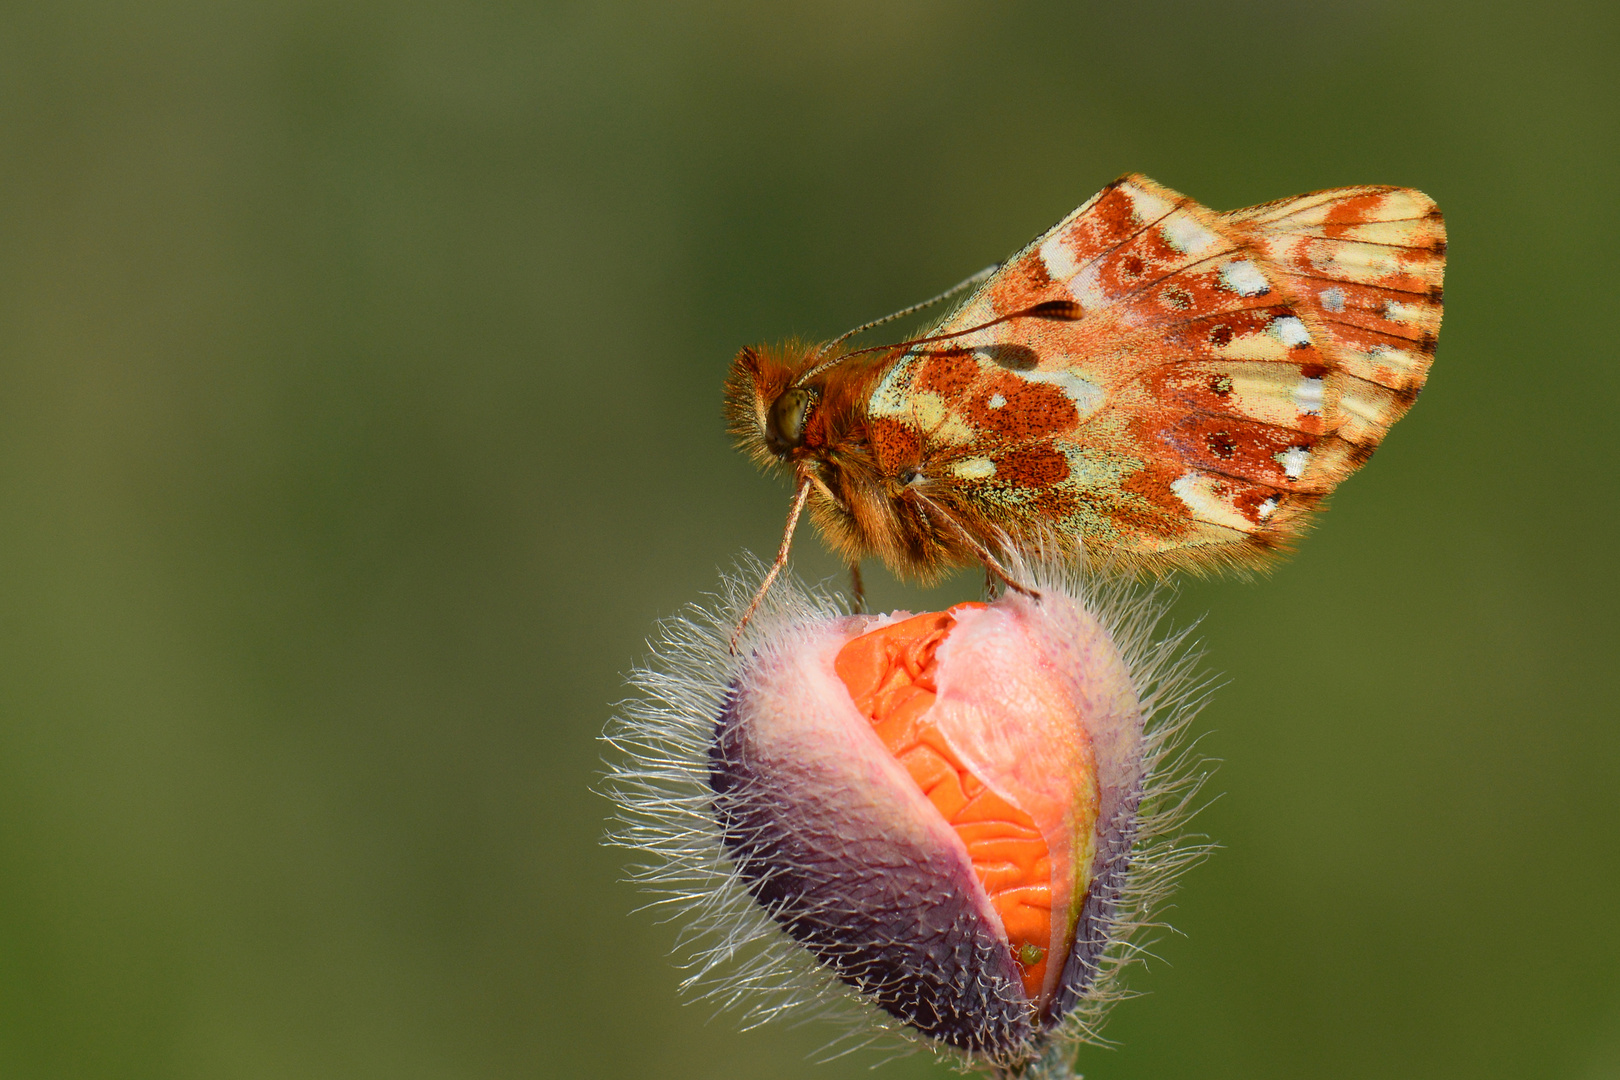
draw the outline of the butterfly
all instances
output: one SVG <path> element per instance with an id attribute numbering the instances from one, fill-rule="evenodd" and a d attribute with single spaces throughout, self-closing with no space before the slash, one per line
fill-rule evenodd
<path id="1" fill-rule="evenodd" d="M 797 487 L 781 547 L 760 596 L 782 570 L 803 507 L 858 577 L 860 559 L 876 556 L 900 576 L 928 581 L 977 561 L 1012 585 L 996 553 L 1037 547 L 1129 574 L 1257 569 L 1292 547 L 1332 489 L 1367 460 L 1424 386 L 1440 327 L 1446 232 L 1433 200 L 1412 188 L 1345 186 L 1220 214 L 1137 174 L 1112 183 L 1005 262 L 892 319 L 971 287 L 966 300 L 924 335 L 890 345 L 852 350 L 846 340 L 889 319 L 862 326 L 831 343 L 746 347 L 734 358 L 725 386 L 727 425 L 740 447 L 761 465 L 789 470 Z"/>

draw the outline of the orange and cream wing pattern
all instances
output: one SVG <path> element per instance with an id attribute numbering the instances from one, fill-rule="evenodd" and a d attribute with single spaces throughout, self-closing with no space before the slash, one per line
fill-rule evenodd
<path id="1" fill-rule="evenodd" d="M 1392 423 L 1405 413 L 1425 383 L 1441 323 L 1446 234 L 1441 214 L 1431 199 L 1416 190 L 1385 187 L 1353 187 L 1320 192 L 1224 215 L 1325 331 L 1336 361 L 1334 381 L 1343 422 L 1336 434 L 1370 453 Z"/>
<path id="2" fill-rule="evenodd" d="M 957 514 L 1008 530 L 1015 541 L 1048 532 L 1126 568 L 1199 570 L 1258 563 L 1298 535 L 1310 510 L 1369 455 L 1422 386 L 1438 329 L 1444 229 L 1431 201 L 1417 192 L 1394 188 L 1354 188 L 1323 192 L 1222 216 L 1141 176 L 1115 182 L 1022 251 L 931 333 L 945 335 L 1056 299 L 1079 303 L 1078 318 L 1017 317 L 948 341 L 916 348 L 889 368 L 867 402 L 874 447 L 881 464 Z"/>

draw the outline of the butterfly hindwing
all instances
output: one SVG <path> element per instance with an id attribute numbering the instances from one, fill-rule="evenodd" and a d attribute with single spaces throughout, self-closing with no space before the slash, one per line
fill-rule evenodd
<path id="1" fill-rule="evenodd" d="M 1255 248 L 1329 338 L 1334 354 L 1343 425 L 1338 434 L 1368 455 L 1422 389 L 1432 360 L 1441 320 L 1446 235 L 1443 219 L 1433 201 L 1418 191 L 1388 187 L 1354 187 L 1314 193 L 1224 215 Z"/>
<path id="2" fill-rule="evenodd" d="M 914 461 L 938 499 L 1026 540 L 1040 530 L 1147 570 L 1254 563 L 1298 534 L 1310 510 L 1364 459 L 1423 384 L 1438 327 L 1443 231 L 1427 197 L 1400 188 L 1341 188 L 1221 216 L 1142 177 L 1126 177 L 1104 190 L 1014 257 L 930 334 L 949 334 L 1056 299 L 1078 303 L 1078 318 L 1019 317 L 915 350 L 895 363 L 869 401 L 872 416 L 908 430 Z"/>

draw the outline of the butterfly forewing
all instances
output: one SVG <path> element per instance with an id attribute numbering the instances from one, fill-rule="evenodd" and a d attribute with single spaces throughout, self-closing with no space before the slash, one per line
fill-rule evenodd
<path id="1" fill-rule="evenodd" d="M 1443 234 L 1431 202 L 1416 192 L 1386 188 L 1342 188 L 1221 216 L 1142 177 L 1126 177 L 1103 191 L 1013 258 L 931 334 L 949 334 L 1051 301 L 1075 301 L 1078 319 L 1016 318 L 914 350 L 894 363 L 868 399 L 874 449 L 886 472 L 919 476 L 933 497 L 967 520 L 1005 530 L 1016 542 L 1050 534 L 1127 567 L 1200 569 L 1255 562 L 1299 533 L 1306 512 L 1364 459 L 1422 385 L 1438 327 Z"/>

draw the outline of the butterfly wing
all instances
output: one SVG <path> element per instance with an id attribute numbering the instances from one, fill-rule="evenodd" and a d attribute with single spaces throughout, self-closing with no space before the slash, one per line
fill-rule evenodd
<path id="1" fill-rule="evenodd" d="M 1444 230 L 1431 201 L 1410 189 L 1362 187 L 1322 192 L 1223 215 L 1134 175 L 1115 182 L 1015 256 L 930 334 L 951 334 L 1055 299 L 1079 303 L 1078 319 L 1019 317 L 911 352 L 890 367 L 867 403 L 874 424 L 903 430 L 925 493 L 986 539 L 999 527 L 1022 543 L 1054 538 L 1126 568 L 1203 570 L 1258 563 L 1299 535 L 1312 508 L 1366 458 L 1422 387 L 1438 332 Z"/>

